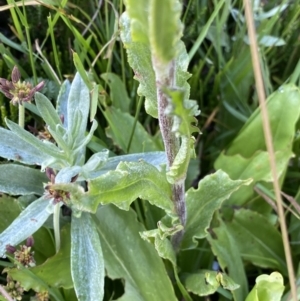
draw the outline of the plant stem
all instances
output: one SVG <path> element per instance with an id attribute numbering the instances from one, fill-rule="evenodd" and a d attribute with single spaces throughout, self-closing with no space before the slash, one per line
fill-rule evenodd
<path id="1" fill-rule="evenodd" d="M 166 112 L 169 102 L 168 97 L 164 90 L 165 89 L 170 89 L 174 88 L 176 84 L 175 63 L 174 61 L 170 62 L 168 66 L 160 65 L 153 57 L 152 59 L 156 77 L 158 107 L 158 114 L 159 124 L 165 148 L 167 159 L 168 169 L 172 166 L 179 149 L 180 143 L 179 139 L 172 130 L 173 124 L 173 117 L 168 115 Z M 180 180 L 180 182 L 174 183 L 172 189 L 172 195 L 176 212 L 179 217 L 181 224 L 185 227 L 186 219 L 185 188 L 184 180 Z M 172 241 L 174 248 L 177 249 L 181 242 L 184 232 L 182 231 L 178 232 L 173 236 Z"/>
<path id="2" fill-rule="evenodd" d="M 21 104 L 19 104 L 18 119 L 18 123 L 20 127 L 24 128 L 25 122 L 25 109 L 23 105 Z"/>

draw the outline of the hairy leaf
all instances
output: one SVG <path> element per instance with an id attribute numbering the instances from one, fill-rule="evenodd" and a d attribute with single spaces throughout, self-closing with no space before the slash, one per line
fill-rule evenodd
<path id="1" fill-rule="evenodd" d="M 48 178 L 42 173 L 38 170 L 20 165 L 12 164 L 0 164 L 0 190 L 1 192 L 13 195 L 18 195 L 35 194 L 40 195 L 44 193 L 43 183 L 48 182 Z"/>
<path id="2" fill-rule="evenodd" d="M 6 251 L 6 246 L 9 245 L 15 246 L 27 238 L 38 230 L 44 223 L 50 215 L 49 208 L 49 199 L 47 199 L 43 196 L 29 205 L 14 221 L 9 227 L 0 234 L 0 257 L 3 256 Z M 54 205 L 50 205 L 51 208 Z"/>
<path id="3" fill-rule="evenodd" d="M 72 83 L 68 97 L 67 113 L 68 115 L 68 135 L 72 137 L 73 145 L 77 147 L 77 146 L 81 145 L 82 140 L 84 140 L 88 117 L 90 104 L 90 100 L 89 89 L 81 78 L 79 73 L 76 73 L 75 77 Z"/>
<path id="4" fill-rule="evenodd" d="M 149 3 L 149 14 L 148 18 L 149 26 L 149 37 L 151 48 L 151 52 L 155 59 L 163 63 L 167 63 L 174 59 L 176 56 L 177 45 L 182 34 L 182 26 L 180 23 L 181 6 L 178 0 L 166 0 L 162 1 L 158 0 L 154 0 Z"/>
<path id="5" fill-rule="evenodd" d="M 82 201 L 82 207 L 89 207 L 90 212 L 95 212 L 99 204 L 105 204 L 112 203 L 124 209 L 128 210 L 131 203 L 139 197 L 169 212 L 173 211 L 172 195 L 171 188 L 166 179 L 164 170 L 161 172 L 151 165 L 142 161 L 140 162 L 121 162 L 118 166 L 116 170 L 107 173 L 97 178 L 90 181 L 88 185 L 88 191 Z"/>
<path id="6" fill-rule="evenodd" d="M 35 99 L 36 105 L 43 119 L 46 123 L 53 130 L 55 130 L 57 125 L 62 125 L 61 119 L 60 119 L 58 114 L 50 101 L 47 97 L 42 94 L 37 92 L 35 95 Z"/>
<path id="7" fill-rule="evenodd" d="M 11 131 L 5 129 L 0 127 L 0 156 L 5 159 L 18 161 L 23 163 L 32 165 L 33 164 L 42 165 L 42 162 L 50 158 L 49 154 L 48 154 L 19 138 L 19 136 Z"/>
<path id="8" fill-rule="evenodd" d="M 100 239 L 96 227 L 96 225 L 89 213 L 82 213 L 79 218 L 72 216 L 71 231 L 71 272 L 78 301 L 102 300 L 104 295 L 104 279 L 105 275 L 103 258 Z"/>

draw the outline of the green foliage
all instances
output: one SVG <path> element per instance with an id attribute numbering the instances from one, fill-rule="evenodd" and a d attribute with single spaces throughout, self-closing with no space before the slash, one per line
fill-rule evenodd
<path id="1" fill-rule="evenodd" d="M 0 34 L 0 77 L 9 79 L 10 70 L 17 64 L 24 79 L 34 85 L 42 79 L 46 82 L 44 90 L 35 94 L 35 103 L 25 103 L 25 127 L 16 123 L 23 112 L 0 95 L 0 193 L 0 255 L 9 259 L 0 261 L 3 271 L 27 290 L 23 300 L 33 298 L 33 292 L 49 291 L 50 300 L 68 301 L 85 300 L 193 300 L 280 301 L 289 278 L 277 213 L 269 204 L 273 202 L 272 179 L 262 126 L 262 119 L 255 92 L 249 40 L 241 1 L 167 1 L 124 0 L 103 1 L 41 1 L 33 7 L 10 0 L 10 23 L 12 31 Z M 288 3 L 254 1 L 253 6 L 269 115 L 277 169 L 282 191 L 295 208 L 285 212 L 293 251 L 293 263 L 299 262 L 299 159 L 300 155 L 299 140 L 299 51 L 300 1 Z M 28 247 L 24 241 L 32 235 L 35 241 L 32 247 L 36 265 L 27 267 L 5 249 Z M 291 300 L 289 288 L 282 300 Z M 169 133 L 170 141 L 164 138 L 165 129 Z M 162 114 L 167 119 L 167 127 L 162 121 Z M 169 161 L 170 149 L 174 159 Z M 7 284 L 2 276 L 1 285 Z M 197 119 L 201 108 L 202 118 Z M 145 111 L 141 105 L 145 99 Z"/>
<path id="2" fill-rule="evenodd" d="M 256 278 L 256 283 L 254 287 L 250 293 L 247 297 L 246 301 L 253 301 L 268 300 L 277 301 L 281 300 L 281 297 L 284 290 L 283 280 L 282 276 L 279 273 L 275 272 L 269 275 L 261 275 Z"/>

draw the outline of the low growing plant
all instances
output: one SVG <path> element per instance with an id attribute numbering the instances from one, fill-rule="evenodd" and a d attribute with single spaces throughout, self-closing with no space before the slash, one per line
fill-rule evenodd
<path id="1" fill-rule="evenodd" d="M 139 83 L 138 93 L 145 97 L 145 106 L 147 113 L 158 121 L 165 150 L 114 156 L 106 148 L 87 157 L 86 148 L 93 138 L 97 125 L 94 109 L 97 104 L 107 118 L 111 112 L 123 118 L 122 107 L 106 106 L 98 99 L 100 86 L 95 84 L 84 70 L 76 53 L 73 59 L 78 70 L 72 82 L 65 80 L 61 86 L 55 108 L 48 98 L 39 92 L 35 93 L 35 104 L 31 108 L 46 124 L 47 136 L 38 137 L 6 118 L 7 129 L 0 127 L 0 156 L 15 163 L 0 164 L 0 190 L 8 195 L 23 196 L 16 202 L 9 199 L 2 201 L 3 208 L 14 208 L 8 219 L 13 219 L 18 211 L 19 215 L 0 235 L 0 256 L 8 255 L 15 265 L 5 270 L 10 278 L 20 283 L 25 290 L 32 289 L 40 294 L 49 293 L 51 300 L 68 301 L 77 299 L 84 301 L 110 299 L 105 293 L 105 278 L 124 280 L 124 294 L 117 300 L 184 300 L 189 301 L 218 292 L 222 297 L 239 301 L 266 300 L 280 300 L 284 288 L 282 276 L 278 273 L 258 276 L 255 287 L 249 295 L 241 254 L 246 250 L 243 240 L 238 240 L 250 226 L 251 220 L 255 219 L 259 225 L 252 230 L 259 237 L 256 243 L 260 246 L 259 227 L 263 227 L 263 233 L 271 233 L 274 244 L 271 255 L 262 247 L 255 256 L 246 258 L 255 265 L 276 269 L 286 275 L 286 270 L 279 232 L 273 226 L 270 216 L 266 217 L 252 210 L 242 209 L 233 213 L 232 220 L 223 211 L 221 218 L 219 210 L 224 202 L 231 205 L 236 197 L 241 205 L 251 199 L 253 186 L 261 181 L 271 182 L 266 163 L 260 176 L 253 176 L 253 169 L 266 160 L 261 137 L 241 156 L 240 148 L 248 137 L 256 134 L 261 121 L 259 111 L 254 114 L 225 154 L 221 154 L 216 163 L 217 171 L 203 178 L 196 188 L 185 189 L 185 182 L 191 159 L 195 157 L 195 134 L 199 134 L 195 117 L 200 113 L 197 102 L 189 99 L 188 68 L 189 58 L 181 38 L 182 26 L 180 20 L 181 6 L 178 0 L 152 1 L 142 1 L 126 0 L 126 11 L 120 19 L 121 38 L 127 51 L 128 60 Z M 222 270 L 201 268 L 188 257 L 208 240 Z M 15 246 L 35 234 L 36 262 L 25 267 L 24 261 L 10 257 L 9 252 L 16 254 Z M 291 146 L 280 140 L 277 151 L 282 175 L 292 154 Z M 300 113 L 294 109 L 293 118 L 288 122 L 289 128 L 285 131 L 274 131 L 289 141 Z M 138 202 L 142 203 L 149 222 L 147 228 L 139 222 L 140 215 L 131 208 Z M 288 84 L 283 91 L 288 94 L 292 93 L 291 104 L 299 95 L 299 89 Z M 275 93 L 269 100 L 269 110 L 275 110 L 280 94 Z M 241 170 L 231 169 L 232 160 L 242 160 Z M 45 238 L 51 238 L 54 232 L 55 251 L 45 243 Z M 22 250 L 31 251 L 31 245 L 27 244 Z M 19 205 L 25 202 L 27 208 L 20 210 Z M 67 207 L 69 218 L 62 215 Z M 271 285 L 275 289 L 270 291 L 265 288 Z M 111 128 L 112 137 L 116 131 Z M 246 197 L 239 194 L 246 191 Z M 49 220 L 51 216 L 53 220 L 52 226 Z M 232 181 L 227 174 L 232 174 Z M 251 172 L 245 173 L 248 167 Z"/>

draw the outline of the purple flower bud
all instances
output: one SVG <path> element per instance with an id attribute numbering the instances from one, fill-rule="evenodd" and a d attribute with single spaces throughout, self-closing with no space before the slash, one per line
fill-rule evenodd
<path id="1" fill-rule="evenodd" d="M 26 242 L 26 246 L 28 247 L 32 247 L 34 243 L 34 241 L 33 236 L 31 236 L 27 238 Z"/>
<path id="2" fill-rule="evenodd" d="M 13 84 L 14 83 L 16 83 L 20 80 L 21 76 L 20 72 L 17 66 L 13 66 L 15 67 L 13 68 L 11 76 Z"/>
<path id="3" fill-rule="evenodd" d="M 15 247 L 10 245 L 6 245 L 6 252 L 11 253 L 9 254 L 14 254 L 16 250 L 16 248 Z"/>

